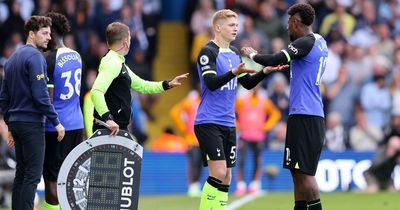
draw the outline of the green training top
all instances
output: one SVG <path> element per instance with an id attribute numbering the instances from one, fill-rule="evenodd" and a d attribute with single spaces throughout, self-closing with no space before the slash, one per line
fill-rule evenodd
<path id="1" fill-rule="evenodd" d="M 103 119 L 105 114 L 109 113 L 114 117 L 114 121 L 121 127 L 128 124 L 129 122 L 131 110 L 131 98 L 130 89 L 147 94 L 160 93 L 168 89 L 162 82 L 145 81 L 132 72 L 130 68 L 125 63 L 125 57 L 112 50 L 110 50 L 102 59 L 99 68 L 99 72 L 91 91 L 91 96 L 95 109 L 95 118 Z"/>

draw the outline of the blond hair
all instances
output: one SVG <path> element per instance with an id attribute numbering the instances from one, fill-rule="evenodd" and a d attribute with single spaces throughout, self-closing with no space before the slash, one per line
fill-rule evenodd
<path id="1" fill-rule="evenodd" d="M 220 10 L 214 13 L 213 17 L 212 18 L 212 22 L 213 26 L 220 20 L 224 20 L 232 17 L 237 18 L 238 18 L 238 15 L 233 11 L 229 9 L 223 9 L 221 10 Z"/>

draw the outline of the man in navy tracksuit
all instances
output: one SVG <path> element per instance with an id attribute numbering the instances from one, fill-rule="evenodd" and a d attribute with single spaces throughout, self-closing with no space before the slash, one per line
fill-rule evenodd
<path id="1" fill-rule="evenodd" d="M 12 198 L 12 210 L 31 210 L 34 208 L 33 203 L 37 185 L 40 181 L 43 167 L 44 155 L 45 148 L 44 127 L 45 117 L 52 122 L 58 133 L 58 140 L 61 141 L 65 133 L 64 127 L 60 123 L 57 114 L 51 104 L 47 88 L 46 62 L 43 56 L 39 50 L 46 49 L 50 39 L 50 33 L 51 19 L 43 16 L 33 16 L 25 23 L 25 30 L 27 33 L 27 39 L 26 44 L 20 48 L 13 54 L 5 65 L 5 74 L 0 94 L 0 108 L 5 117 L 5 121 L 8 126 L 9 131 L 8 136 L 8 144 L 15 147 L 17 162 Z"/>

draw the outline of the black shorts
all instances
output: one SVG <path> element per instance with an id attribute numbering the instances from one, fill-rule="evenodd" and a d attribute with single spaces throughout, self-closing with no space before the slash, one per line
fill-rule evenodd
<path id="1" fill-rule="evenodd" d="M 230 127 L 214 124 L 202 124 L 196 125 L 194 127 L 195 134 L 198 140 L 202 155 L 203 165 L 208 166 L 207 160 L 226 160 L 227 166 L 229 168 L 233 168 L 236 164 L 236 131 L 235 127 Z"/>
<path id="2" fill-rule="evenodd" d="M 44 164 L 43 171 L 43 178 L 48 181 L 57 181 L 58 174 L 61 166 L 64 160 L 69 153 L 79 144 L 83 141 L 83 130 L 81 129 L 76 130 L 66 131 L 64 138 L 61 142 L 58 142 L 57 137 L 58 136 L 57 132 L 46 132 L 45 136 L 46 140 L 46 144 Z"/>
<path id="3" fill-rule="evenodd" d="M 318 116 L 306 115 L 290 115 L 287 122 L 287 129 L 285 147 L 283 165 L 284 168 L 293 169 L 297 169 L 301 171 L 306 174 L 314 176 L 316 172 L 319 160 L 325 137 L 325 122 L 324 118 Z"/>

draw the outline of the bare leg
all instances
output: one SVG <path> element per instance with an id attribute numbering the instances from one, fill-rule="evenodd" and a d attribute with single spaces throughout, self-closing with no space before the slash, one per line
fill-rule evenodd
<path id="1" fill-rule="evenodd" d="M 45 180 L 45 198 L 46 202 L 53 205 L 57 205 L 59 204 L 57 194 L 57 184 L 56 182 L 48 181 Z"/>
<path id="2" fill-rule="evenodd" d="M 294 186 L 294 191 L 295 201 L 302 201 L 300 200 L 311 201 L 316 200 L 320 198 L 318 186 L 314 176 L 312 176 L 305 174 L 298 170 L 291 170 Z"/>

